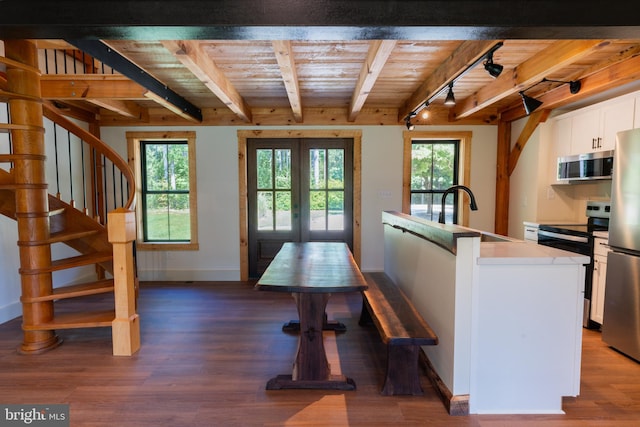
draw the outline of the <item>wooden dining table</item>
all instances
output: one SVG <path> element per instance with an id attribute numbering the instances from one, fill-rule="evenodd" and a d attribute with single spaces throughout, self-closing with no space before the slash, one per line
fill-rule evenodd
<path id="1" fill-rule="evenodd" d="M 299 341 L 292 374 L 279 375 L 269 380 L 265 389 L 271 390 L 284 389 L 315 389 L 354 390 L 356 386 L 353 380 L 343 375 L 332 375 L 325 351 L 323 335 L 323 327 L 326 321 L 325 312 L 330 295 L 339 292 L 359 292 L 367 289 L 367 284 L 354 259 L 347 245 L 340 242 L 287 242 L 283 246 L 254 287 L 258 290 L 291 293 L 297 307 L 300 325 Z"/>

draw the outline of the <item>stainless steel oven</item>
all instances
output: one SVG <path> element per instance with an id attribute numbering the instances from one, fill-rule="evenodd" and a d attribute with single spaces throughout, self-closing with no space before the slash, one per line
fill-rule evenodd
<path id="1" fill-rule="evenodd" d="M 594 263 L 593 257 L 594 245 L 593 231 L 604 231 L 608 230 L 610 206 L 609 202 L 589 201 L 586 209 L 587 223 L 570 225 L 552 224 L 540 224 L 538 234 L 538 244 L 552 247 L 589 256 L 591 263 L 585 265 L 585 280 L 584 303 L 583 326 L 587 328 L 600 328 L 599 324 L 590 319 L 593 273 Z"/>

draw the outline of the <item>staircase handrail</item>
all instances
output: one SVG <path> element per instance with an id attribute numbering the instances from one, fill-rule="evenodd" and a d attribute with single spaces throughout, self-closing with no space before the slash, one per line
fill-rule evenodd
<path id="1" fill-rule="evenodd" d="M 130 190 L 127 201 L 123 207 L 127 209 L 133 209 L 135 204 L 135 198 L 136 194 L 135 187 L 135 177 L 133 172 L 126 161 L 114 150 L 97 137 L 79 126 L 59 113 L 54 105 L 49 101 L 43 101 L 43 115 L 80 138 L 101 154 L 107 158 L 120 170 L 127 180 Z"/>

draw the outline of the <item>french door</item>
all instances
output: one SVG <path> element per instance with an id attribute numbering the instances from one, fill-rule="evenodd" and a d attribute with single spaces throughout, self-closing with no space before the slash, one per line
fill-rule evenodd
<path id="1" fill-rule="evenodd" d="M 353 140 L 349 138 L 330 139 L 326 138 L 290 138 L 276 139 L 248 139 L 247 162 L 247 177 L 249 228 L 249 277 L 259 277 L 285 242 L 328 241 L 342 241 L 352 247 L 353 235 Z"/>

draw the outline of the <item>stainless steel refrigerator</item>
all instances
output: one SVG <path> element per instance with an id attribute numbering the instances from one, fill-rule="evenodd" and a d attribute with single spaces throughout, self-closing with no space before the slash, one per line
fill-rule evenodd
<path id="1" fill-rule="evenodd" d="M 602 338 L 605 343 L 640 362 L 640 128 L 617 133 L 612 181 L 611 210 L 609 229 L 609 245 L 612 251 L 608 254 L 604 313 L 602 331 Z"/>

